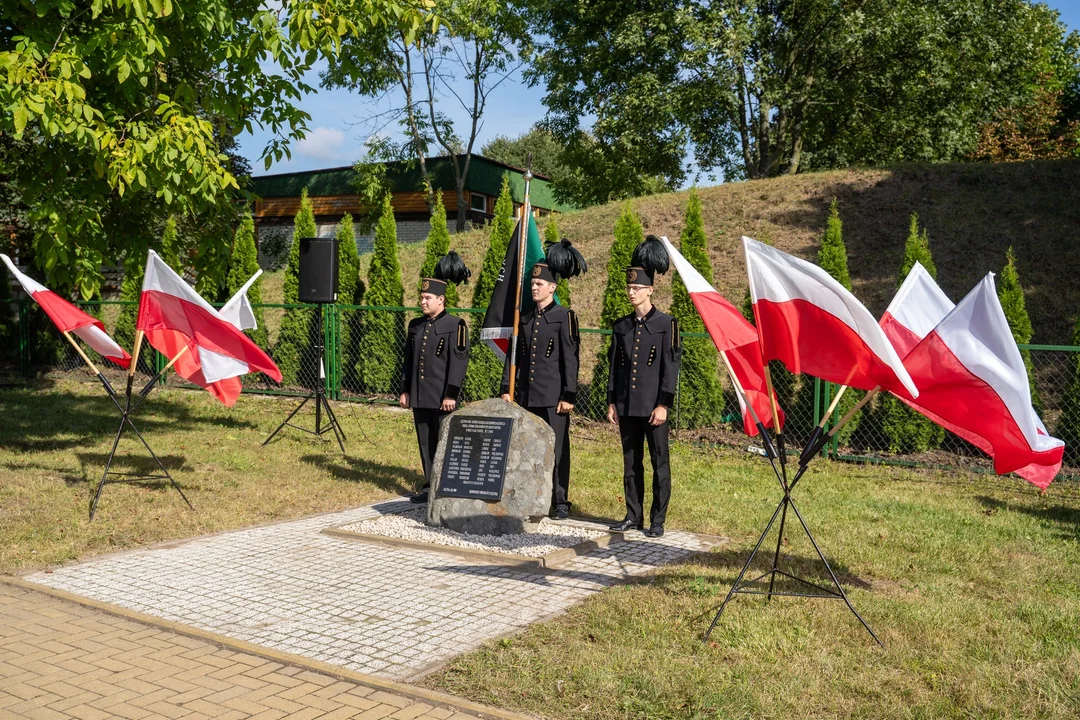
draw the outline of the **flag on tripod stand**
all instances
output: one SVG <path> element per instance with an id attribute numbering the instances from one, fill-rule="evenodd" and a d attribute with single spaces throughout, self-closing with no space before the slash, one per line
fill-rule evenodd
<path id="1" fill-rule="evenodd" d="M 521 243 L 522 222 L 518 221 L 506 252 L 481 329 L 481 337 L 491 348 L 500 360 L 504 360 L 512 337 L 516 297 L 520 294 L 522 314 L 533 307 L 528 279 L 528 274 L 534 264 L 544 260 L 544 251 L 532 213 L 527 216 L 524 270 L 527 280 L 519 284 L 519 251 Z"/>
<path id="2" fill-rule="evenodd" d="M 81 339 L 103 357 L 124 368 L 129 367 L 131 357 L 105 332 L 103 323 L 24 274 L 20 272 L 8 256 L 0 253 L 0 258 L 25 291 L 40 307 L 61 332 L 70 332 Z"/>
<path id="3" fill-rule="evenodd" d="M 174 367 L 182 377 L 205 388 L 227 406 L 234 405 L 241 388 L 239 377 L 250 372 L 262 372 L 278 382 L 282 379 L 281 373 L 271 359 L 236 326 L 211 306 L 160 258 L 152 249 L 147 260 L 136 328 L 144 333 L 150 345 L 167 357 L 176 359 Z M 238 319 L 244 315 L 240 311 L 246 300 L 246 289 L 255 278 L 241 291 L 245 296 L 238 301 Z"/>
<path id="4" fill-rule="evenodd" d="M 919 392 L 890 342 L 875 319 L 856 297 L 821 268 L 747 237 L 743 237 L 750 287 L 763 361 L 780 359 L 792 373 L 804 373 L 832 382 L 867 391 L 879 386 L 903 397 L 917 397 Z"/>
<path id="5" fill-rule="evenodd" d="M 689 263 L 665 236 L 660 239 L 677 270 L 700 317 L 717 350 L 725 355 L 738 382 L 764 427 L 773 427 L 772 410 L 765 383 L 764 367 L 761 358 L 757 331 L 743 316 L 737 308 L 717 292 L 705 278 Z M 742 415 L 744 432 L 751 436 L 758 435 L 758 430 L 751 414 L 740 394 L 738 398 Z M 784 421 L 784 412 L 778 407 L 779 426 L 775 430 L 781 431 Z"/>
<path id="6" fill-rule="evenodd" d="M 1031 404 L 1027 372 L 1000 305 L 991 273 L 959 304 L 954 306 L 924 269 L 916 263 L 880 321 L 921 392 L 915 401 L 899 396 L 907 405 L 975 446 L 994 459 L 995 471 L 1000 474 L 1012 472 L 1045 490 L 1061 467 L 1064 443 L 1049 434 Z"/>

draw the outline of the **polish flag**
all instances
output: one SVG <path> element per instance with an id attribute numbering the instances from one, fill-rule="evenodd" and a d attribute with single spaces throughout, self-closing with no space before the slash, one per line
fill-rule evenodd
<path id="1" fill-rule="evenodd" d="M 778 358 L 793 373 L 805 373 L 828 381 L 866 390 L 880 387 L 906 397 L 917 397 L 919 392 L 890 342 L 870 312 L 847 290 L 821 268 L 744 236 L 743 240 L 755 317 L 764 363 Z"/>
<path id="2" fill-rule="evenodd" d="M 992 456 L 997 474 L 1013 472 L 1044 490 L 1051 482 L 1061 466 L 1064 442 L 1050 436 L 1031 404 L 1027 372 L 997 297 L 991 273 L 955 308 L 925 270 L 916 264 L 881 320 L 886 332 L 903 344 L 916 337 L 916 345 L 903 358 L 921 393 L 915 401 L 900 397 L 906 404 Z"/>
<path id="3" fill-rule="evenodd" d="M 234 405 L 240 391 L 240 375 L 261 371 L 280 383 L 281 373 L 271 359 L 237 327 L 201 297 L 151 249 L 148 258 L 141 295 L 137 328 L 144 332 L 150 345 L 167 357 L 174 358 L 184 347 L 189 349 L 176 360 L 174 367 L 181 376 L 205 388 L 227 406 Z"/>
<path id="4" fill-rule="evenodd" d="M 916 261 L 879 322 L 881 327 L 902 360 L 955 307 L 954 303 L 946 296 L 926 269 Z"/>
<path id="5" fill-rule="evenodd" d="M 681 254 L 664 235 L 660 239 L 687 289 L 691 299 L 717 349 L 726 356 L 731 369 L 762 423 L 766 427 L 773 427 L 772 413 L 764 378 L 764 369 L 758 345 L 758 332 L 743 316 L 738 309 L 717 292 L 711 285 Z M 750 436 L 758 435 L 758 430 L 743 400 L 739 394 L 744 430 Z M 780 429 L 785 421 L 783 411 L 778 408 Z"/>
<path id="6" fill-rule="evenodd" d="M 124 368 L 130 365 L 130 355 L 125 351 L 105 332 L 103 323 L 24 274 L 20 272 L 8 256 L 0 253 L 0 258 L 28 295 L 33 298 L 61 332 L 70 332 L 78 337 L 103 357 Z"/>

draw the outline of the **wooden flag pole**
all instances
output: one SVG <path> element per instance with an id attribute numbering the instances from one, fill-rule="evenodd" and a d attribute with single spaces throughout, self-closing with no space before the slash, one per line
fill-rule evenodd
<path id="1" fill-rule="evenodd" d="M 71 335 L 70 331 L 64 331 L 63 333 L 64 337 L 68 340 L 92 372 L 96 375 L 101 375 L 100 371 L 90 359 Z"/>
<path id="2" fill-rule="evenodd" d="M 523 291 L 524 267 L 528 235 L 528 223 L 531 213 L 529 206 L 529 194 L 532 175 L 531 170 L 532 153 L 527 155 L 527 164 L 524 179 L 525 183 L 523 200 L 519 222 L 518 266 L 516 274 L 516 291 L 512 333 L 508 350 L 510 358 L 510 365 L 508 391 L 511 403 L 514 399 L 516 386 L 516 366 L 521 308 L 521 298 Z"/>

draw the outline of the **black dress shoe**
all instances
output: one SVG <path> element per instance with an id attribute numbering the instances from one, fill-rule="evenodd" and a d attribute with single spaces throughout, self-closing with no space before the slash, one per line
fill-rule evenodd
<path id="1" fill-rule="evenodd" d="M 623 521 L 609 527 L 610 531 L 620 532 L 624 532 L 631 529 L 643 530 L 644 526 L 642 522 L 636 522 L 629 519 L 624 519 Z"/>
<path id="2" fill-rule="evenodd" d="M 429 491 L 429 487 L 424 487 L 418 492 L 408 497 L 411 503 L 418 504 L 423 504 L 428 502 Z"/>
<path id="3" fill-rule="evenodd" d="M 658 538 L 664 536 L 664 527 L 661 525 L 652 525 L 644 534 L 648 537 Z"/>
<path id="4" fill-rule="evenodd" d="M 564 520 L 569 518 L 568 510 L 568 505 L 557 505 L 552 516 L 555 519 L 560 520 Z"/>

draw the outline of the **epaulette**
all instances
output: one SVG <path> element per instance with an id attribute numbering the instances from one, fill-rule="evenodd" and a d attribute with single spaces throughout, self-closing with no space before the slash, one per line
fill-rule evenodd
<path id="1" fill-rule="evenodd" d="M 459 318 L 458 320 L 457 333 L 457 350 L 462 351 L 466 349 L 467 337 L 467 327 L 465 321 Z"/>
<path id="2" fill-rule="evenodd" d="M 567 309 L 570 327 L 570 332 L 572 340 L 577 344 L 580 340 L 578 320 L 575 312 L 569 308 Z"/>
<path id="3" fill-rule="evenodd" d="M 681 337 L 677 319 L 673 317 L 671 318 L 672 346 L 674 352 L 678 352 L 681 347 Z"/>

